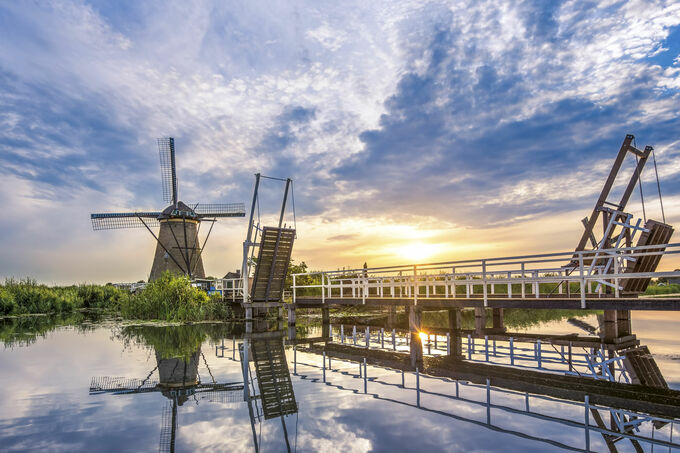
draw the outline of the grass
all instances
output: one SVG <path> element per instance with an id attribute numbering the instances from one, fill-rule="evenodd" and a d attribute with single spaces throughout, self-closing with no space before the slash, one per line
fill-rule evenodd
<path id="1" fill-rule="evenodd" d="M 112 286 L 105 286 L 85 284 L 62 287 L 49 287 L 27 278 L 22 280 L 8 279 L 0 287 L 0 315 L 45 314 L 69 313 L 77 310 L 91 308 L 107 308 L 117 306 L 124 301 L 130 298 L 129 294 Z"/>
<path id="2" fill-rule="evenodd" d="M 188 278 L 166 273 L 162 277 L 151 283 L 138 293 L 132 294 L 125 290 L 118 289 L 111 285 L 104 286 L 85 284 L 63 287 L 50 287 L 30 279 L 17 280 L 8 278 L 0 288 L 0 316 L 8 316 L 30 314 L 62 314 L 71 313 L 86 309 L 96 309 L 128 319 L 175 321 L 227 320 L 232 314 L 227 306 L 217 297 L 211 297 L 201 290 L 192 286 Z"/>

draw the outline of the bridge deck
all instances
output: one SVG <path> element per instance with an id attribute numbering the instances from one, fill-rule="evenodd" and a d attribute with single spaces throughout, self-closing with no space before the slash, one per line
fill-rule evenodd
<path id="1" fill-rule="evenodd" d="M 407 306 L 416 306 L 426 310 L 433 310 L 476 307 L 484 307 L 484 300 L 480 298 L 420 298 L 416 300 L 412 298 L 372 297 L 363 298 L 341 297 L 302 297 L 298 296 L 293 306 L 297 308 L 320 308 L 332 306 L 353 305 L 365 305 L 374 307 Z M 680 297 L 664 298 L 599 298 L 585 299 L 585 309 L 602 310 L 647 310 L 680 311 Z M 582 309 L 582 301 L 578 298 L 533 298 L 514 298 L 488 298 L 486 306 L 490 308 L 559 309 Z"/>

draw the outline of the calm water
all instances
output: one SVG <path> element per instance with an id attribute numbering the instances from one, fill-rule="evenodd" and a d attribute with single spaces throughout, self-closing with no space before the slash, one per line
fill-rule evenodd
<path id="1" fill-rule="evenodd" d="M 5 451 L 347 451 L 585 451 L 587 441 L 591 451 L 609 451 L 604 437 L 593 429 L 587 435 L 583 425 L 585 410 L 582 402 L 552 399 L 482 383 L 419 376 L 420 401 L 417 394 L 415 373 L 402 373 L 397 370 L 368 365 L 365 382 L 358 362 L 333 360 L 324 375 L 322 356 L 301 345 L 283 347 L 285 335 L 274 327 L 254 329 L 260 332 L 245 334 L 243 325 L 205 324 L 177 327 L 135 326 L 106 321 L 89 322 L 77 319 L 59 321 L 44 319 L 18 322 L 14 319 L 1 324 L 4 347 L 0 348 L 0 379 L 3 384 L 3 396 L 0 400 L 0 450 Z M 680 389 L 680 340 L 676 332 L 680 323 L 679 313 L 633 313 L 633 330 L 642 344 L 648 346 L 670 388 Z M 635 435 L 670 441 L 672 435 L 680 441 L 680 426 L 657 420 L 658 428 L 640 412 L 643 422 L 636 426 Z M 563 320 L 548 322 L 523 330 L 530 333 L 585 334 L 583 330 Z M 247 392 L 243 389 L 244 375 L 238 346 L 248 340 L 249 383 Z M 624 438 L 613 444 L 617 451 L 636 451 L 635 444 Z M 609 427 L 611 413 L 603 406 L 599 411 Z M 472 360 L 486 361 L 478 345 Z M 597 316 L 582 317 L 582 321 L 597 326 Z M 669 446 L 655 445 L 654 452 L 670 451 Z M 653 451 L 650 443 L 640 442 L 643 451 Z M 542 366 L 559 370 L 561 364 L 546 363 Z M 309 329 L 308 336 L 318 336 L 318 329 Z M 278 361 L 279 354 L 285 354 L 286 362 Z M 529 359 L 520 366 L 533 367 Z"/>

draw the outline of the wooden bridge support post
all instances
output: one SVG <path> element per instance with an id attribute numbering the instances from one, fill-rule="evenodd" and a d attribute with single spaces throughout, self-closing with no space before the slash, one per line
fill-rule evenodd
<path id="1" fill-rule="evenodd" d="M 492 308 L 493 324 L 493 328 L 494 332 L 505 332 L 504 321 L 504 315 L 503 308 Z"/>
<path id="2" fill-rule="evenodd" d="M 448 309 L 449 325 L 449 329 L 453 331 L 461 330 L 462 326 L 462 322 L 461 311 L 460 309 Z"/>
<path id="3" fill-rule="evenodd" d="M 387 326 L 390 330 L 391 329 L 395 327 L 397 322 L 397 307 L 393 305 L 391 306 L 390 306 L 388 310 L 387 322 Z"/>
<path id="4" fill-rule="evenodd" d="M 462 340 L 460 332 L 462 328 L 462 318 L 460 309 L 448 309 L 450 335 L 449 344 L 449 353 L 451 356 L 458 357 L 462 356 Z"/>
<path id="5" fill-rule="evenodd" d="M 483 333 L 485 329 L 486 325 L 486 311 L 484 307 L 475 307 L 475 329 L 477 333 Z"/>
<path id="6" fill-rule="evenodd" d="M 604 310 L 604 319 L 602 333 L 602 339 L 607 342 L 610 342 L 617 338 L 617 310 Z"/>
<path id="7" fill-rule="evenodd" d="M 331 337 L 330 324 L 330 317 L 329 308 L 323 308 L 321 309 L 322 313 L 322 337 L 327 338 Z"/>
<path id="8" fill-rule="evenodd" d="M 288 306 L 288 325 L 293 327 L 296 323 L 296 310 L 295 306 L 291 304 L 291 305 Z"/>
<path id="9" fill-rule="evenodd" d="M 632 334 L 631 318 L 631 314 L 630 310 L 617 310 L 617 333 L 618 337 L 628 336 Z"/>
<path id="10" fill-rule="evenodd" d="M 411 366 L 415 368 L 416 366 L 422 368 L 423 358 L 423 353 L 421 339 L 419 333 L 420 333 L 422 318 L 422 309 L 414 306 L 409 306 L 409 319 L 410 341 L 410 348 Z"/>

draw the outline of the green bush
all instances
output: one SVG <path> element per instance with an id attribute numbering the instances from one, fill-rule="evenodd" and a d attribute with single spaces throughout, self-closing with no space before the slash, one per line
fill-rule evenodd
<path id="1" fill-rule="evenodd" d="M 196 321 L 210 319 L 225 319 L 229 314 L 225 304 L 216 297 L 211 298 L 202 290 L 192 286 L 190 281 L 187 277 L 174 275 L 166 271 L 160 278 L 149 284 L 139 293 L 123 301 L 121 305 L 121 313 L 123 317 L 131 319 L 153 319 L 171 321 Z"/>
<path id="2" fill-rule="evenodd" d="M 0 286 L 0 315 L 6 315 L 14 313 L 17 311 L 17 306 L 12 293 L 6 288 L 4 286 Z"/>
<path id="3" fill-rule="evenodd" d="M 119 289 L 111 285 L 102 286 L 87 284 L 82 284 L 74 288 L 84 308 L 97 308 L 117 311 L 123 301 L 129 299 L 130 295 L 128 291 Z"/>

